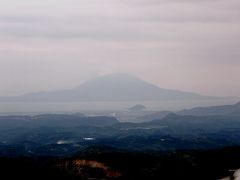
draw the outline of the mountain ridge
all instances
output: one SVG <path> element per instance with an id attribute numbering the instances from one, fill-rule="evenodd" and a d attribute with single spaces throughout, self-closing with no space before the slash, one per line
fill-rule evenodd
<path id="1" fill-rule="evenodd" d="M 236 116 L 240 116 L 240 102 L 239 102 L 232 105 L 213 106 L 205 107 L 198 107 L 191 109 L 186 109 L 179 112 L 177 113 L 180 115 L 186 115 L 203 116 L 212 116 L 219 115 Z"/>

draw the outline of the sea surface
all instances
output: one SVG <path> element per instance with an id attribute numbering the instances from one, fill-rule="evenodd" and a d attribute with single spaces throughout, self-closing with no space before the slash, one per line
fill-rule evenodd
<path id="1" fill-rule="evenodd" d="M 128 101 L 108 102 L 110 101 L 102 102 L 104 101 L 98 102 L 49 102 L 45 103 L 41 102 L 0 102 L 0 115 L 13 114 L 17 114 L 52 113 L 63 112 L 61 113 L 70 112 L 74 112 L 97 111 L 107 111 L 105 110 L 113 111 L 117 111 L 126 110 L 131 107 L 137 104 L 141 104 L 146 106 L 147 110 L 160 111 L 164 110 L 177 111 L 184 109 L 187 109 L 195 107 L 204 106 L 211 106 L 220 105 L 233 104 L 238 102 L 238 100 L 229 98 L 227 99 L 205 100 L 172 101 Z"/>

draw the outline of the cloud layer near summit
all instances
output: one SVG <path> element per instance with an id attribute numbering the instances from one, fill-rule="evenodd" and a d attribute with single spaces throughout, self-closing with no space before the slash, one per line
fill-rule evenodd
<path id="1" fill-rule="evenodd" d="M 240 1 L 236 0 L 118 0 L 45 0 L 40 1 L 30 0 L 1 0 L 0 5 L 0 96 L 12 95 L 41 90 L 52 90 L 72 87 L 88 79 L 102 74 L 120 72 L 133 74 L 162 87 L 176 89 L 192 91 L 210 95 L 221 95 L 240 96 L 240 85 L 239 81 L 240 73 Z"/>

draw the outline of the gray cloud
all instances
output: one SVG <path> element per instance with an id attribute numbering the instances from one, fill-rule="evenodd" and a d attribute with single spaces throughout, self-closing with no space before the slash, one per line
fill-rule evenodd
<path id="1" fill-rule="evenodd" d="M 124 72 L 134 74 L 163 87 L 198 92 L 213 95 L 240 95 L 240 85 L 236 83 L 238 81 L 240 64 L 240 41 L 240 0 L 234 0 L 120 0 L 49 0 L 37 1 L 25 0 L 20 1 L 14 0 L 1 0 L 0 5 L 0 83 L 5 85 L 0 87 L 0 95 L 19 94 L 26 92 L 72 87 L 90 78 L 101 74 L 119 72 Z"/>

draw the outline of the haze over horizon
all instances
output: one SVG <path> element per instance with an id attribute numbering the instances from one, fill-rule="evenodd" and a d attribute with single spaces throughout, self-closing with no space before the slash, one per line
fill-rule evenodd
<path id="1" fill-rule="evenodd" d="M 205 95 L 222 96 L 240 96 L 240 85 L 239 81 L 240 71 L 240 0 L 207 0 L 201 1 L 177 0 L 104 0 L 100 1 L 94 0 L 44 0 L 40 1 L 24 0 L 20 1 L 14 0 L 1 0 L 0 7 L 0 96 L 9 96 L 42 91 L 51 91 L 75 87 L 88 80 L 105 74 L 118 73 L 124 73 L 131 74 L 160 87 L 198 93 Z"/>

